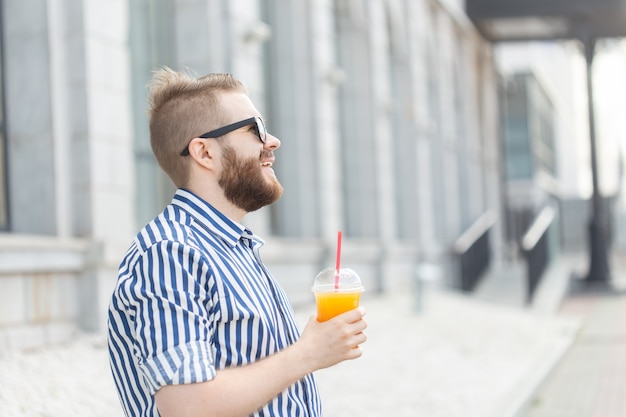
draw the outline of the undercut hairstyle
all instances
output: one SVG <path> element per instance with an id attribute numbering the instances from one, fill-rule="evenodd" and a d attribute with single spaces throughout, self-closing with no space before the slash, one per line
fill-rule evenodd
<path id="1" fill-rule="evenodd" d="M 178 72 L 166 67 L 155 71 L 149 85 L 149 111 L 150 141 L 153 153 L 159 164 L 177 187 L 185 186 L 189 179 L 190 158 L 179 155 L 192 139 L 208 131 L 218 128 L 224 124 L 227 116 L 220 107 L 219 94 L 226 92 L 239 92 L 247 94 L 247 90 L 241 81 L 229 74 L 214 73 L 199 77 L 187 72 Z"/>

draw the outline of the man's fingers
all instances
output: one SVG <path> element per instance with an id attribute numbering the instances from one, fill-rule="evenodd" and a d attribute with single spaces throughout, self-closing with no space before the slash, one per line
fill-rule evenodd
<path id="1" fill-rule="evenodd" d="M 360 320 L 365 316 L 366 310 L 362 307 L 358 307 L 356 308 L 348 311 L 337 316 L 337 319 L 348 323 L 352 323 L 356 322 Z"/>

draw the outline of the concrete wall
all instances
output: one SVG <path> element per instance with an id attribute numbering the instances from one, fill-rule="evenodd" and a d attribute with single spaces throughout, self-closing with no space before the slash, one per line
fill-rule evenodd
<path id="1" fill-rule="evenodd" d="M 230 71 L 247 83 L 253 100 L 269 120 L 269 129 L 283 141 L 276 169 L 286 188 L 285 197 L 274 206 L 250 214 L 243 222 L 268 242 L 261 255 L 296 305 L 311 303 L 310 284 L 320 268 L 333 265 L 337 229 L 345 230 L 342 264 L 359 271 L 369 292 L 408 290 L 412 285 L 418 263 L 438 264 L 444 271 L 443 284 L 454 286 L 457 274 L 449 252 L 455 239 L 488 209 L 498 214 L 500 202 L 496 79 L 490 46 L 480 39 L 456 2 L 380 0 L 364 1 L 236 2 L 225 0 L 174 1 L 166 11 L 162 0 L 31 0 L 4 2 L 5 80 L 6 84 L 9 197 L 12 219 L 10 232 L 0 236 L 0 346 L 28 346 L 59 341 L 79 330 L 102 331 L 118 264 L 142 220 L 159 212 L 172 186 L 160 180 L 155 162 L 149 158 L 145 110 L 145 81 L 156 66 L 190 67 L 200 74 L 211 71 Z M 498 224 L 494 236 L 493 252 L 498 253 L 501 237 Z"/>
<path id="2" fill-rule="evenodd" d="M 103 329 L 110 292 L 115 282 L 117 264 L 133 233 L 133 181 L 131 134 L 127 32 L 127 2 L 120 0 L 106 2 L 82 1 L 33 0 L 3 3 L 3 30 L 5 53 L 5 69 L 9 198 L 11 219 L 10 233 L 1 236 L 0 293 L 12 301 L 0 316 L 3 335 L 0 345 L 25 346 L 62 339 L 76 327 L 89 330 Z"/>
<path id="3" fill-rule="evenodd" d="M 86 241 L 28 236 L 0 236 L 0 348 L 11 347 L 19 347 L 28 348 L 61 341 L 71 337 L 77 330 L 81 309 L 79 287 L 81 272 L 85 265 Z"/>

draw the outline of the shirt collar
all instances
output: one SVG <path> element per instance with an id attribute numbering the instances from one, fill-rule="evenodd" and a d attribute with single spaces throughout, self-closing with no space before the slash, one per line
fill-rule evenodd
<path id="1" fill-rule="evenodd" d="M 210 232 L 221 237 L 229 246 L 235 247 L 241 239 L 248 239 L 252 241 L 254 245 L 263 245 L 263 240 L 253 234 L 251 230 L 240 224 L 230 219 L 210 204 L 189 190 L 179 188 L 175 193 L 171 204 L 181 208 L 191 216 L 195 222 Z"/>

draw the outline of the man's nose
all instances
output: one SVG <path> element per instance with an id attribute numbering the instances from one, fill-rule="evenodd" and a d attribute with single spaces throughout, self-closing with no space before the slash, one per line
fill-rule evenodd
<path id="1" fill-rule="evenodd" d="M 265 147 L 273 150 L 278 149 L 281 145 L 281 141 L 276 137 L 268 133 L 267 132 L 266 137 Z"/>

